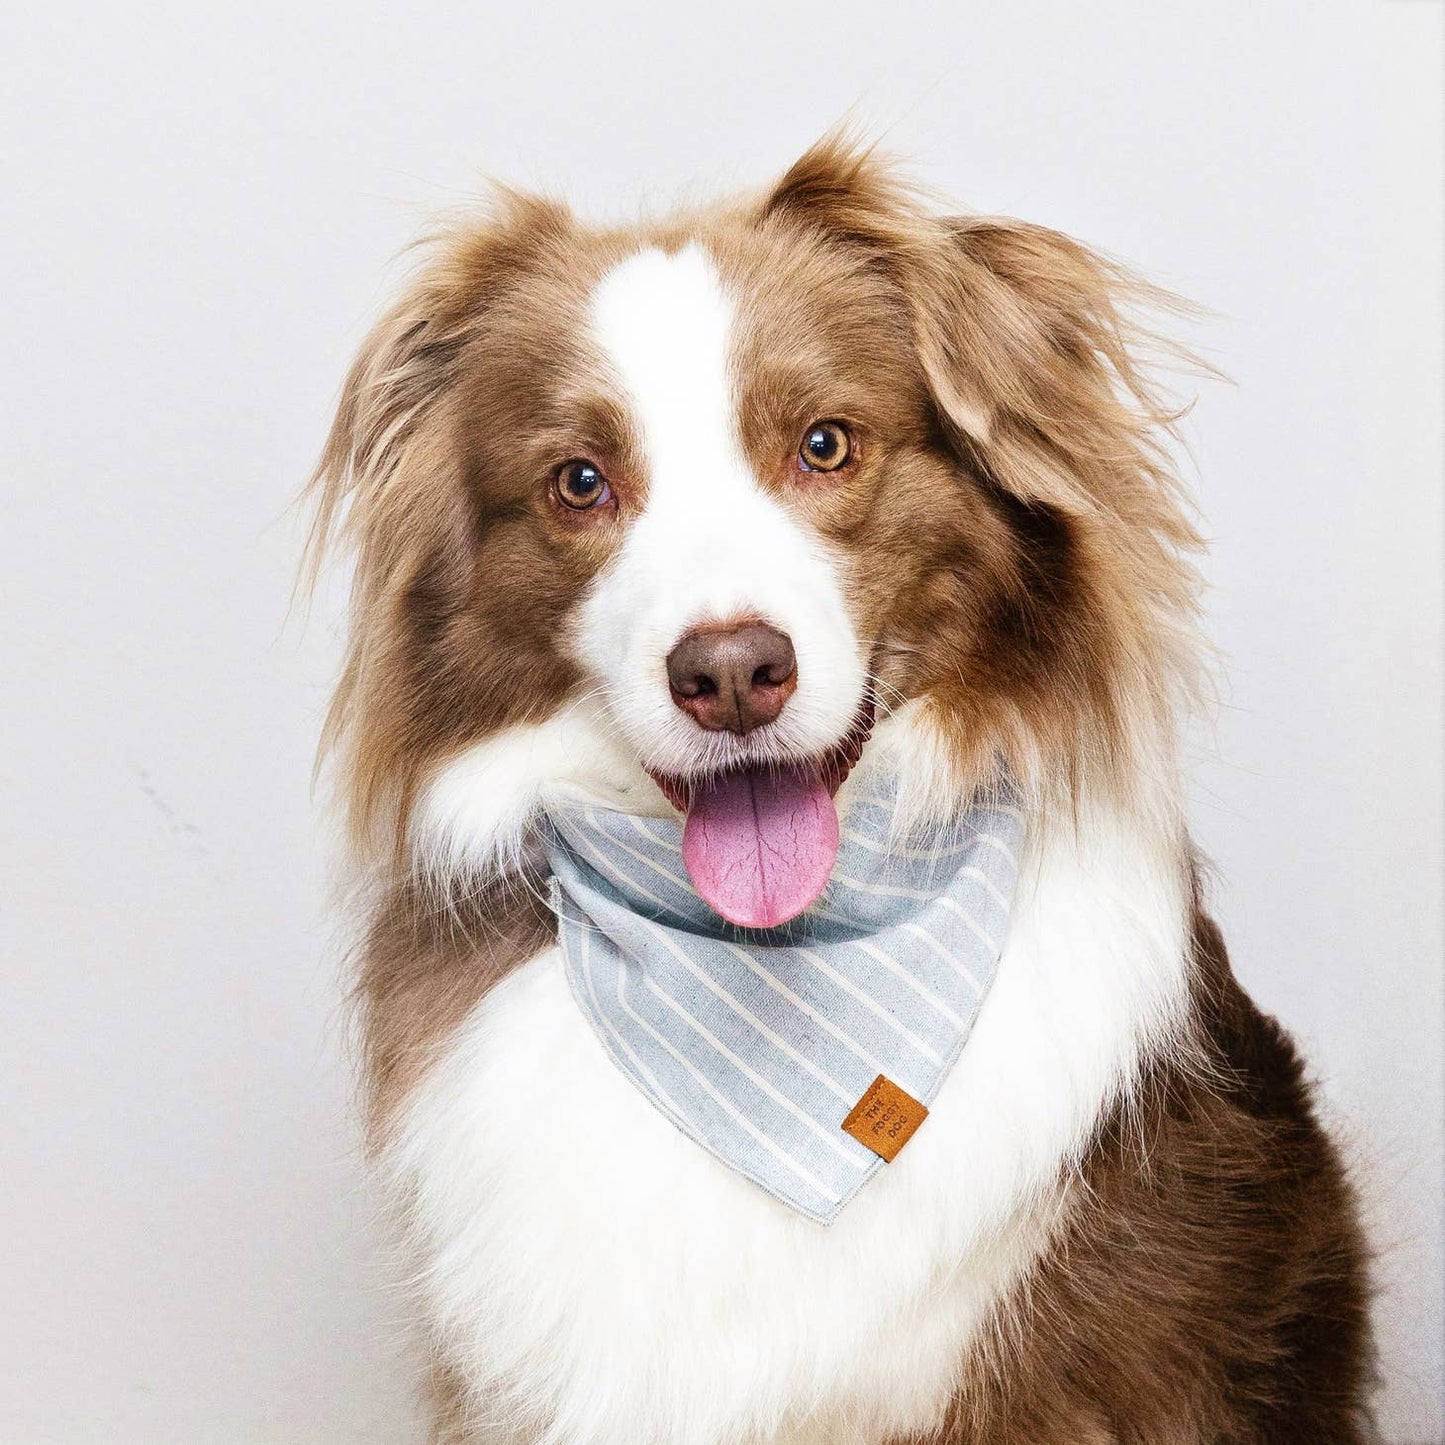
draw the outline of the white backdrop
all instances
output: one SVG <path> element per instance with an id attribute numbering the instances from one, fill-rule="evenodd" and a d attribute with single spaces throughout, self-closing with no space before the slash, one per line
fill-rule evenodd
<path id="1" fill-rule="evenodd" d="M 1120 255 L 1214 311 L 1189 337 L 1236 380 L 1204 386 L 1188 428 L 1211 553 L 1211 626 L 1230 664 L 1230 697 L 1198 776 L 1197 831 L 1224 876 L 1217 901 L 1244 981 L 1302 1038 L 1367 1186 L 1382 1256 L 1383 1421 L 1391 1441 L 1441 1440 L 1441 6 L 1428 0 L 942 5 L 737 0 L 713 6 L 451 3 L 52 4 L 8 5 L 0 22 L 0 311 L 0 575 L 5 635 L 0 681 L 0 1087 L 0 1442 L 392 1444 L 417 1440 L 396 1313 L 348 1118 L 324 833 L 307 793 L 310 755 L 337 652 L 335 588 L 303 627 L 284 618 L 300 529 L 285 510 L 310 468 L 346 359 L 385 293 L 386 263 L 431 210 L 471 194 L 479 170 L 563 190 L 592 215 L 768 177 L 849 106 L 961 201 L 1058 226 Z"/>

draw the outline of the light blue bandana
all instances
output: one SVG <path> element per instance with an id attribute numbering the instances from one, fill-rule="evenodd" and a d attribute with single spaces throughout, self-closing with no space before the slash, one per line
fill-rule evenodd
<path id="1" fill-rule="evenodd" d="M 958 1056 L 994 977 L 1007 928 L 1025 825 L 1013 802 L 980 803 L 943 831 L 912 839 L 893 837 L 894 803 L 875 794 L 855 802 L 843 819 L 839 852 L 828 887 L 819 901 L 793 922 L 773 930 L 743 930 L 725 922 L 696 894 L 683 867 L 680 824 L 579 805 L 552 805 L 544 834 L 553 877 L 549 886 L 569 983 L 579 1006 L 618 1067 L 684 1134 L 812 1220 L 829 1223 L 893 1151 L 859 1143 L 859 1107 L 881 1120 L 879 1075 L 911 1097 L 902 1104 L 916 1126 Z"/>

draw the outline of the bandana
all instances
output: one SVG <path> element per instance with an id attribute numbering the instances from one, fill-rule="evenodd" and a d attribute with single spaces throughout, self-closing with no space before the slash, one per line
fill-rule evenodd
<path id="1" fill-rule="evenodd" d="M 947 827 L 911 837 L 896 837 L 896 798 L 875 793 L 854 802 L 843 821 L 839 852 L 828 886 L 817 902 L 792 922 L 770 930 L 746 930 L 725 922 L 696 894 L 683 867 L 680 824 L 566 802 L 550 805 L 543 834 L 552 874 L 548 888 L 573 998 L 617 1066 L 654 1106 L 695 1142 L 808 1218 L 829 1224 L 866 1181 L 907 1143 L 961 1051 L 995 974 L 1006 932 L 1025 824 L 1012 796 L 977 802 Z"/>

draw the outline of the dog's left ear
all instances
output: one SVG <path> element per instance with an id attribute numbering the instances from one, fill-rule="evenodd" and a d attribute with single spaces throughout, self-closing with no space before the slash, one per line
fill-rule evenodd
<path id="1" fill-rule="evenodd" d="M 908 301 L 920 358 L 940 415 L 999 483 L 1025 503 L 1042 503 L 1074 514 L 1116 509 L 1134 482 L 1157 483 L 1157 432 L 1175 421 L 1175 412 L 1158 397 L 1141 368 L 1139 354 L 1151 348 L 1151 337 L 1132 319 L 1136 310 L 1171 306 L 1170 299 L 1080 243 L 1053 230 L 1008 219 L 959 217 L 915 218 L 900 250 L 896 275 Z"/>
<path id="2" fill-rule="evenodd" d="M 1139 356 L 1161 346 L 1133 319 L 1141 312 L 1182 309 L 1176 299 L 1132 277 L 1125 269 L 1057 231 L 1004 218 L 936 215 L 878 154 L 835 134 L 807 151 L 767 196 L 763 214 L 817 227 L 836 241 L 866 253 L 869 263 L 892 277 L 907 307 L 921 366 L 946 436 L 997 484 L 1025 503 L 1047 505 L 1075 515 L 1126 508 L 1135 489 L 1169 490 L 1158 436 L 1177 416 L 1154 392 Z"/>
<path id="3" fill-rule="evenodd" d="M 448 402 L 457 362 L 495 294 L 521 265 L 570 228 L 570 214 L 558 203 L 495 186 L 487 210 L 460 217 L 428 239 L 420 250 L 423 261 L 395 303 L 365 338 L 344 382 L 337 410 L 311 484 L 316 512 L 305 575 L 312 582 L 334 532 L 345 531 L 363 555 L 369 547 L 380 553 L 366 570 L 372 582 L 389 583 L 406 561 L 400 554 L 422 530 L 407 513 L 407 508 L 435 506 L 448 489 L 457 462 L 426 441 L 426 422 Z"/>

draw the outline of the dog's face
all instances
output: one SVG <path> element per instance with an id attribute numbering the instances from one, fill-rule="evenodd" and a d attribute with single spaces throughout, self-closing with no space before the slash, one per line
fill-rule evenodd
<path id="1" fill-rule="evenodd" d="M 694 240 L 676 251 L 642 249 L 608 271 L 589 298 L 589 334 L 633 442 L 600 506 L 560 520 L 607 534 L 611 554 L 581 599 L 566 629 L 576 657 L 645 768 L 682 780 L 747 765 L 784 765 L 825 754 L 841 742 L 863 705 L 874 620 L 865 615 L 846 532 L 887 474 L 881 454 L 892 431 L 887 411 L 908 405 L 898 378 L 847 344 L 880 317 L 872 298 L 843 297 L 833 309 L 794 272 L 781 294 L 768 294 L 757 277 Z"/>
<path id="2" fill-rule="evenodd" d="M 1109 270 L 1063 237 L 1016 225 L 928 218 L 869 160 L 827 147 L 808 155 L 766 198 L 646 231 L 587 231 L 556 206 L 514 199 L 500 218 L 452 237 L 399 309 L 378 328 L 351 377 L 325 464 L 331 508 L 349 488 L 360 566 L 352 653 L 336 719 L 351 743 L 353 802 L 363 824 L 387 816 L 404 837 L 420 795 L 434 828 L 505 831 L 551 781 L 604 770 L 644 809 L 661 798 L 706 814 L 722 870 L 731 865 L 726 837 L 743 803 L 823 847 L 828 797 L 864 747 L 873 716 L 912 702 L 962 780 L 1005 756 L 1017 772 L 1075 765 L 1078 751 L 1120 746 L 1160 644 L 1158 616 L 1188 593 L 1170 546 L 1188 538 L 1149 452 L 1145 429 L 1159 418 L 1119 394 L 1139 382 L 1124 353 Z M 737 922 L 778 921 L 770 906 Z"/>

